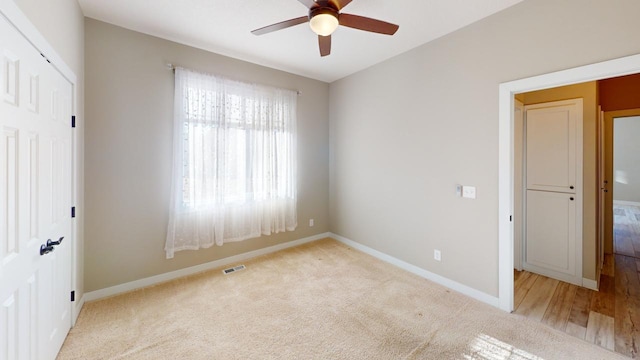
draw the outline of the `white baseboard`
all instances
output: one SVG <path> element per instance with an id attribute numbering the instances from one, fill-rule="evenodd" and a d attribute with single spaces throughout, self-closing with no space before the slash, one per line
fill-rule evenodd
<path id="1" fill-rule="evenodd" d="M 583 283 L 583 287 L 593 290 L 598 291 L 598 282 L 595 280 L 585 278 L 584 277 L 582 281 Z"/>
<path id="2" fill-rule="evenodd" d="M 485 293 L 478 290 L 423 269 L 371 248 L 339 235 L 331 233 L 329 236 L 345 244 L 372 256 L 429 280 L 470 297 L 498 308 L 499 306 L 499 298 Z"/>
<path id="3" fill-rule="evenodd" d="M 272 253 L 289 248 L 332 236 L 329 232 L 309 237 L 280 244 L 217 260 L 203 264 L 182 269 L 114 286 L 85 293 L 82 298 L 82 302 L 91 301 L 146 287 L 182 277 L 217 268 L 242 261 L 259 256 Z"/>
<path id="4" fill-rule="evenodd" d="M 640 208 L 640 202 L 627 201 L 619 200 L 614 200 L 613 203 L 615 205 L 620 205 L 635 206 L 639 206 Z"/>

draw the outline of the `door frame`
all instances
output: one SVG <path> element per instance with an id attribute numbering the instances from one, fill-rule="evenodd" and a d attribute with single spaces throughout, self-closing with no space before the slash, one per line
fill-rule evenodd
<path id="1" fill-rule="evenodd" d="M 598 280 L 598 288 L 600 283 L 600 278 L 604 264 L 605 254 L 605 239 L 604 232 L 605 210 L 605 184 L 606 178 L 604 169 L 605 163 L 604 155 L 605 151 L 604 147 L 605 143 L 604 113 L 599 103 L 598 107 L 596 135 L 597 133 L 597 192 L 598 190 L 597 207 L 596 235 L 598 260 L 596 271 L 596 275 Z"/>
<path id="2" fill-rule="evenodd" d="M 507 82 L 499 84 L 498 171 L 498 276 L 498 298 L 499 308 L 509 312 L 513 311 L 514 301 L 514 228 L 512 220 L 514 203 L 514 140 L 514 95 L 518 93 L 539 90 L 626 75 L 640 73 L 640 54 L 639 54 L 560 71 Z"/>
<path id="3" fill-rule="evenodd" d="M 72 104 L 71 113 L 75 115 L 78 109 L 78 80 L 76 75 L 46 39 L 12 0 L 0 0 L 0 16 L 4 16 L 50 63 L 63 77 L 71 83 L 72 89 Z M 72 167 L 71 201 L 74 207 L 83 202 L 82 193 L 78 190 L 81 179 L 79 170 L 81 158 L 78 150 L 81 138 L 78 134 L 79 119 L 76 115 L 76 131 L 72 131 L 72 142 L 71 157 Z M 71 280 L 72 290 L 81 288 L 80 266 L 80 260 L 82 259 L 81 248 L 78 243 L 79 237 L 78 211 L 76 211 L 76 217 L 71 219 L 71 235 L 69 240 L 71 244 Z M 71 313 L 71 326 L 74 326 L 83 304 L 83 299 L 76 298 L 75 302 L 69 302 Z"/>
<path id="4" fill-rule="evenodd" d="M 608 192 L 604 192 L 604 199 L 602 219 L 603 225 L 602 234 L 603 232 L 602 244 L 605 252 L 615 253 L 614 240 L 614 223 L 613 206 L 614 184 L 613 180 L 614 176 L 613 172 L 614 159 L 615 155 L 613 150 L 614 144 L 614 119 L 619 118 L 640 116 L 640 108 L 632 109 L 608 111 L 603 111 L 602 128 L 602 139 L 603 145 L 601 149 L 601 154 L 603 161 L 603 180 L 608 180 Z M 605 184 L 598 184 L 601 187 Z M 601 193 L 603 188 L 600 188 Z"/>
<path id="5" fill-rule="evenodd" d="M 514 98 L 514 212 L 513 216 L 514 222 L 514 268 L 519 271 L 523 271 L 524 253 L 524 235 L 525 193 L 525 173 L 524 169 L 525 125 L 524 117 L 525 106 L 523 102 Z M 520 115 L 516 115 L 516 110 L 520 111 Z M 518 120 L 515 116 L 519 116 Z"/>

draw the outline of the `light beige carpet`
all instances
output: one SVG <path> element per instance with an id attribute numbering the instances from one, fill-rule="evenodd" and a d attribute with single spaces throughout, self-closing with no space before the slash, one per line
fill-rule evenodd
<path id="1" fill-rule="evenodd" d="M 357 251 L 333 240 L 327 239 L 244 262 L 248 269 L 227 275 L 216 270 L 99 301 L 86 304 L 60 352 L 59 359 L 368 359 L 627 359 L 606 350 L 522 317 L 506 313 L 435 284 Z"/>

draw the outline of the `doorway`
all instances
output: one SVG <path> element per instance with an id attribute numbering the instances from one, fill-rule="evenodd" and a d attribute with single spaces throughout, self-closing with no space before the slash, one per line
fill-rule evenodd
<path id="1" fill-rule="evenodd" d="M 616 235 L 619 241 L 614 245 L 614 221 L 613 190 L 616 183 L 629 183 L 629 176 L 634 176 L 628 167 L 619 166 L 616 177 L 612 158 L 598 160 L 596 152 L 592 147 L 593 161 L 585 160 L 585 167 L 590 166 L 593 177 L 593 191 L 587 191 L 593 198 L 603 198 L 593 210 L 592 230 L 609 236 L 605 241 L 589 241 L 584 248 L 592 253 L 584 258 L 590 262 L 600 282 L 593 285 L 601 290 L 596 292 L 531 273 L 518 274 L 518 312 L 528 317 L 532 317 L 557 329 L 631 357 L 637 356 L 638 330 L 635 324 L 640 323 L 640 305 L 637 301 L 640 290 L 640 259 L 629 255 L 637 255 L 633 235 L 634 224 L 630 219 L 637 218 L 635 210 L 617 211 L 620 222 L 627 218 L 627 228 L 618 226 Z M 599 150 L 613 144 L 613 119 L 640 115 L 640 104 L 636 105 L 637 113 L 629 111 L 611 111 L 611 109 L 630 108 L 629 102 L 621 105 L 622 96 L 613 91 L 603 91 L 603 84 L 612 84 L 635 79 L 632 101 L 640 101 L 636 93 L 640 86 L 640 55 L 621 59 L 501 85 L 500 102 L 501 119 L 500 146 L 500 211 L 513 209 L 504 206 L 513 205 L 514 196 L 508 197 L 503 185 L 515 177 L 504 177 L 503 159 L 509 171 L 515 168 L 513 160 L 502 156 L 503 145 L 516 152 L 512 143 L 504 142 L 506 135 L 503 131 L 509 130 L 508 135 L 515 136 L 511 132 L 517 124 L 517 110 L 509 115 L 505 105 L 512 106 L 516 88 L 523 89 L 540 86 L 532 90 L 549 89 L 568 84 L 577 84 L 598 80 L 598 104 L 602 105 L 604 112 L 598 110 L 598 122 L 594 133 L 610 135 L 607 141 L 597 142 Z M 513 281 L 514 274 L 511 259 L 505 259 L 505 250 L 513 251 L 504 240 L 511 240 L 513 226 L 508 212 L 506 219 L 500 217 L 500 307 L 509 311 L 513 310 L 514 299 L 503 295 L 513 296 Z M 609 213 L 599 218 L 609 219 L 609 230 L 602 226 L 593 226 L 597 221 L 600 208 Z M 598 162 L 609 166 L 605 170 L 595 169 Z M 605 101 L 607 96 L 614 98 L 612 102 Z M 618 247 L 617 254 L 612 254 L 614 246 Z M 604 259 L 602 248 L 609 254 Z M 582 76 L 585 81 L 575 81 Z M 614 154 L 613 147 L 607 154 Z M 603 267 L 599 261 L 605 259 Z M 606 170 L 611 174 L 604 177 Z M 632 135 L 633 141 L 639 137 Z M 606 236 L 595 237 L 602 240 Z M 555 86 L 551 84 L 555 77 Z M 598 154 L 605 152 L 598 150 Z M 603 175 L 596 177 L 596 173 Z"/>
<path id="2" fill-rule="evenodd" d="M 514 130 L 514 95 L 519 93 L 556 87 L 564 85 L 574 84 L 630 74 L 640 73 L 640 54 L 627 57 L 533 77 L 500 84 L 499 89 L 499 201 L 498 211 L 499 219 L 499 227 L 498 231 L 499 241 L 499 307 L 506 311 L 513 311 L 514 307 L 514 230 L 513 226 L 514 194 L 513 190 L 514 178 L 513 144 Z"/>
<path id="3" fill-rule="evenodd" d="M 604 213 L 611 215 L 612 228 L 605 229 L 613 243 L 608 246 L 616 256 L 626 256 L 640 261 L 640 144 L 637 140 L 640 136 L 640 109 L 607 112 L 605 116 L 605 129 L 611 132 L 610 136 L 605 136 L 605 156 L 609 161 L 609 165 L 606 169 L 605 179 L 612 179 L 603 186 L 609 197 L 608 205 L 613 207 Z"/>

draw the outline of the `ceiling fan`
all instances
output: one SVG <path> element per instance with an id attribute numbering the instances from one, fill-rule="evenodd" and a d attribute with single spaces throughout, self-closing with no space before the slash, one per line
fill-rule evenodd
<path id="1" fill-rule="evenodd" d="M 307 22 L 309 22 L 311 28 L 318 36 L 320 53 L 323 57 L 329 55 L 331 51 L 331 35 L 339 25 L 345 26 L 356 29 L 388 35 L 392 35 L 398 30 L 399 26 L 394 24 L 362 16 L 340 13 L 341 10 L 353 0 L 297 0 L 309 9 L 308 16 L 304 16 L 269 25 L 252 31 L 254 35 L 261 35 L 290 27 Z"/>

